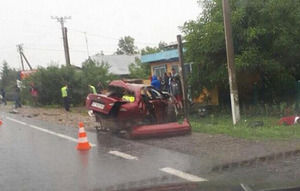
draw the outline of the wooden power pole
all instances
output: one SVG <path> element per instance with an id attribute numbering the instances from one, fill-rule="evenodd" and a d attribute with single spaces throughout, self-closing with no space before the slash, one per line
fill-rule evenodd
<path id="1" fill-rule="evenodd" d="M 23 51 L 23 44 L 19 44 L 18 46 L 17 44 L 18 52 L 19 52 L 22 66 L 22 70 L 24 71 L 24 67 L 23 58 L 24 58 L 30 70 L 32 70 L 32 68 Z"/>
<path id="2" fill-rule="evenodd" d="M 71 65 L 70 60 L 69 48 L 68 41 L 68 37 L 67 32 L 68 32 L 66 27 L 64 28 L 65 36 L 65 45 L 66 49 L 65 47 L 66 57 L 66 63 L 69 63 L 66 65 L 70 66 Z"/>
<path id="3" fill-rule="evenodd" d="M 182 89 L 183 97 L 184 115 L 186 118 L 188 115 L 188 107 L 187 92 L 186 75 L 186 69 L 184 65 L 183 53 L 183 49 L 181 35 L 177 35 L 178 48 L 179 62 L 179 68 L 180 78 Z"/>
<path id="4" fill-rule="evenodd" d="M 233 42 L 231 24 L 230 17 L 230 13 L 229 0 L 222 0 L 223 8 L 224 25 L 225 35 L 226 47 L 227 59 L 228 67 L 227 65 L 229 77 L 231 104 L 232 114 L 233 124 L 236 125 L 240 120 L 240 113 L 239 102 L 238 91 L 236 75 L 235 68 L 234 57 L 234 53 Z"/>
<path id="5" fill-rule="evenodd" d="M 72 65 L 70 63 L 69 46 L 68 48 L 67 30 L 65 26 L 64 28 L 64 22 L 66 22 L 66 19 L 71 19 L 71 17 L 60 17 L 54 16 L 56 17 L 51 16 L 52 19 L 56 19 L 61 25 L 62 33 L 64 48 L 65 55 L 66 65 L 68 66 Z"/>
<path id="6" fill-rule="evenodd" d="M 20 45 L 17 45 L 18 51 L 20 55 L 20 57 L 22 69 L 24 72 L 24 64 L 22 54 L 23 47 L 22 49 L 22 44 L 18 44 Z"/>

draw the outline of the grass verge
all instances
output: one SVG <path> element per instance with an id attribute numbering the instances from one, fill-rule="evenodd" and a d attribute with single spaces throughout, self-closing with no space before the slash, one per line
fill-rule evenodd
<path id="1" fill-rule="evenodd" d="M 232 123 L 232 119 L 230 115 L 218 116 L 210 115 L 205 118 L 201 118 L 194 116 L 190 116 L 190 121 L 192 128 L 193 132 L 198 132 L 212 134 L 221 134 L 228 135 L 234 137 L 253 140 L 261 140 L 272 139 L 285 140 L 289 139 L 300 138 L 300 125 L 286 126 L 282 125 L 278 125 L 279 117 L 262 117 L 258 116 L 254 117 L 242 116 L 240 123 L 234 126 Z M 261 127 L 252 127 L 251 124 L 258 121 L 261 121 L 265 124 Z"/>

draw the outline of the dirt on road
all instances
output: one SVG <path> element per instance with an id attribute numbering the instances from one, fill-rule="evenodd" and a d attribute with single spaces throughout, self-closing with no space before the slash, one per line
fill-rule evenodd
<path id="1" fill-rule="evenodd" d="M 69 127 L 79 128 L 78 127 L 79 122 L 83 122 L 86 130 L 93 130 L 97 123 L 95 122 L 95 118 L 88 115 L 88 110 L 83 107 L 76 107 L 72 108 L 71 112 L 67 112 L 62 108 L 44 108 L 25 106 L 24 107 L 15 109 L 12 105 L 9 105 L 5 106 L 1 106 L 0 109 L 6 112 L 15 113 L 16 115 L 20 115 L 24 117 L 33 118 L 49 122 L 54 123 L 60 124 Z M 13 111 L 17 111 L 16 113 Z"/>

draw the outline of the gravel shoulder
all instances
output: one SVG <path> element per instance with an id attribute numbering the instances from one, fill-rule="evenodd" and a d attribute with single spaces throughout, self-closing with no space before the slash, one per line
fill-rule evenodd
<path id="1" fill-rule="evenodd" d="M 156 138 L 137 140 L 133 140 L 135 141 L 157 147 L 171 150 L 199 157 L 205 157 L 213 160 L 215 164 L 221 164 L 246 160 L 254 158 L 282 152 L 300 149 L 300 139 L 284 140 L 267 140 L 257 141 L 241 139 L 220 134 L 216 135 L 213 135 L 201 133 L 191 133 L 193 135 L 162 138 Z M 15 115 L 21 115 L 25 117 L 35 118 L 41 120 L 62 125 L 73 128 L 78 128 L 78 122 L 84 122 L 86 130 L 95 131 L 96 124 L 94 117 L 90 117 L 87 113 L 87 111 L 84 107 L 72 108 L 72 112 L 67 112 L 62 108 L 51 109 L 45 108 L 36 108 L 26 106 L 16 109 L 19 112 Z M 11 112 L 14 108 L 11 106 L 0 106 L 1 110 L 5 112 Z"/>
<path id="2" fill-rule="evenodd" d="M 87 110 L 83 107 L 76 107 L 71 109 L 71 112 L 67 112 L 62 108 L 42 108 L 36 107 L 24 106 L 21 108 L 13 109 L 15 108 L 11 105 L 6 105 L 8 106 L 0 106 L 1 110 L 5 112 L 12 112 L 13 110 L 17 111 L 16 115 L 20 115 L 24 117 L 33 118 L 45 121 L 62 125 L 69 127 L 78 128 L 78 126 L 79 122 L 83 122 L 86 130 L 93 130 L 96 128 L 94 128 L 97 124 L 94 117 L 90 117 L 87 112 Z"/>
<path id="3" fill-rule="evenodd" d="M 207 157 L 213 161 L 217 165 L 229 163 L 242 161 L 274 154 L 289 151 L 300 149 L 300 139 L 288 140 L 281 140 L 283 141 L 276 140 L 256 141 L 241 139 L 219 134 L 220 135 L 213 135 L 201 133 L 192 133 L 192 135 L 188 136 L 171 137 L 167 138 L 157 139 L 151 139 L 139 140 L 139 142 L 167 149 L 172 149 L 184 153 L 198 157 Z"/>

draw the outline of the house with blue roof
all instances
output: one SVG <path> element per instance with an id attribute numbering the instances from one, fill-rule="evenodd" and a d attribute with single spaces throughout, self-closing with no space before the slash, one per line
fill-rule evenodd
<path id="1" fill-rule="evenodd" d="M 166 73 L 170 73 L 173 68 L 178 74 L 179 72 L 179 57 L 177 47 L 177 42 L 175 45 L 175 43 L 170 46 L 164 47 L 170 49 L 156 53 L 144 55 L 141 56 L 141 62 L 144 64 L 150 64 L 151 70 L 151 76 L 155 75 L 158 76 L 163 77 L 165 72 Z M 208 90 L 205 88 L 203 89 L 203 93 L 200 94 L 199 97 L 194 99 L 193 101 L 195 102 L 208 104 L 213 105 L 217 105 L 219 104 L 218 95 L 218 91 L 216 87 L 215 88 Z M 185 63 L 184 65 L 187 72 L 188 73 L 192 72 L 192 63 Z M 182 50 L 185 52 L 185 49 Z"/>
<path id="2" fill-rule="evenodd" d="M 179 60 L 178 51 L 176 47 L 174 48 L 176 49 L 167 50 L 156 53 L 144 55 L 141 56 L 141 62 L 145 64 L 150 64 L 151 70 L 151 76 L 155 75 L 158 76 L 163 77 L 165 72 L 166 73 L 171 72 L 172 69 L 175 69 L 176 72 L 179 73 Z M 187 71 L 191 71 L 191 64 L 185 64 Z"/>

